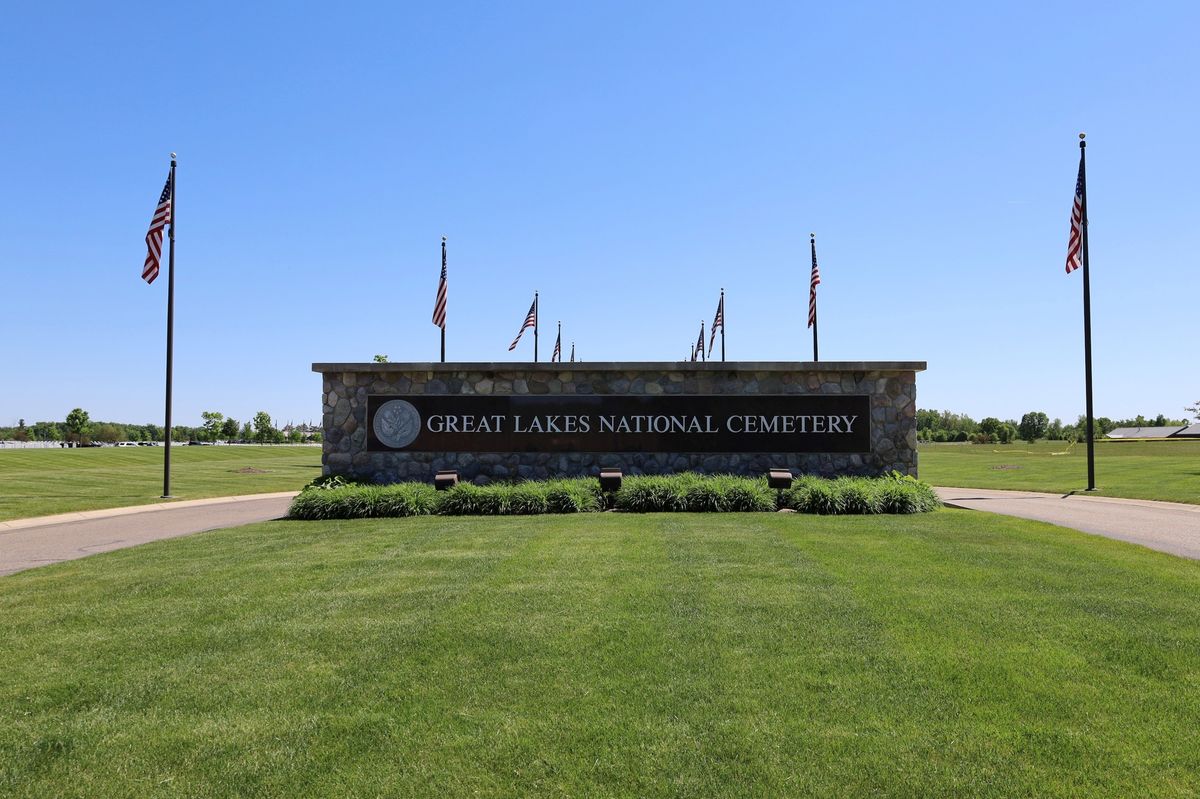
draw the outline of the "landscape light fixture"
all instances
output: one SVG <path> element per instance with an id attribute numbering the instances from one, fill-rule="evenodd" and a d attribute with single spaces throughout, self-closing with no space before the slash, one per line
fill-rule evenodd
<path id="1" fill-rule="evenodd" d="M 435 489 L 440 491 L 448 489 L 458 484 L 459 480 L 458 474 L 456 470 L 439 470 L 434 477 L 434 483 Z"/>
<path id="2" fill-rule="evenodd" d="M 601 490 L 606 493 L 610 493 L 618 491 L 621 487 L 623 475 L 619 469 L 601 469 L 599 477 L 599 481 Z"/>
<path id="3" fill-rule="evenodd" d="M 771 489 L 785 490 L 791 487 L 793 480 L 792 472 L 786 469 L 777 469 L 773 468 L 768 471 L 768 484 Z"/>

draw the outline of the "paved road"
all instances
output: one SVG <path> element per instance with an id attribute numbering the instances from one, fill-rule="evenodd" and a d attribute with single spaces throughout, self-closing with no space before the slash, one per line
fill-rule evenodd
<path id="1" fill-rule="evenodd" d="M 1141 545 L 1153 549 L 1192 559 L 1200 559 L 1200 506 L 1174 503 L 1087 496 L 964 488 L 938 487 L 936 491 L 945 503 L 950 506 L 998 513 L 1046 522 Z"/>
<path id="2" fill-rule="evenodd" d="M 162 539 L 274 519 L 284 516 L 295 492 L 277 493 L 190 501 L 75 513 L 49 517 L 0 522 L 0 575 Z"/>

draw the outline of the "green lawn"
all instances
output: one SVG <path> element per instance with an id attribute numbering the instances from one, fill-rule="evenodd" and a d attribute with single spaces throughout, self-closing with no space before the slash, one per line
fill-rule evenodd
<path id="1" fill-rule="evenodd" d="M 116 448 L 0 450 L 0 520 L 160 502 L 163 484 L 163 449 L 159 447 Z M 172 495 L 179 500 L 219 496 L 298 490 L 320 474 L 320 447 L 221 446 L 203 447 L 172 446 Z"/>
<path id="2" fill-rule="evenodd" d="M 481 796 L 645 797 L 786 796 L 1194 796 L 1200 793 L 1200 563 L 1045 525 L 981 513 L 947 510 L 913 517 L 815 517 L 792 514 L 558 516 L 266 523 L 151 544 L 0 578 L 0 795 L 16 797 Z"/>
<path id="3" fill-rule="evenodd" d="M 1079 443 L 1066 455 L 1050 454 L 1067 450 L 1066 441 L 1028 443 L 1020 442 L 1007 445 L 922 444 L 919 451 L 919 471 L 921 479 L 936 485 L 1065 493 L 1087 488 L 1086 445 Z M 1108 442 L 1096 443 L 1096 483 L 1100 495 L 1200 504 L 1200 441 Z"/>

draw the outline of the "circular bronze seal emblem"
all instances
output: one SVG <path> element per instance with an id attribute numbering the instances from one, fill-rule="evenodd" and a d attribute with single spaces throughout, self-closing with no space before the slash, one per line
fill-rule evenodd
<path id="1" fill-rule="evenodd" d="M 396 399 L 385 402 L 378 408 L 374 417 L 372 429 L 377 439 L 386 446 L 393 448 L 403 448 L 412 443 L 421 431 L 421 420 L 419 412 L 413 405 L 404 400 Z"/>

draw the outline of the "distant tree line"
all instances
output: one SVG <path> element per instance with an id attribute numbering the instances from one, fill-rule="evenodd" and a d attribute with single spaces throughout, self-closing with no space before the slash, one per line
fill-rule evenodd
<path id="1" fill-rule="evenodd" d="M 61 442 L 71 446 L 84 446 L 95 443 L 114 443 L 122 441 L 145 442 L 163 442 L 163 426 L 152 424 L 136 424 L 91 420 L 89 413 L 81 408 L 75 408 L 61 421 L 39 421 L 27 426 L 25 419 L 20 419 L 16 427 L 0 427 L 0 440 Z M 217 411 L 206 411 L 201 414 L 202 422 L 199 426 L 176 425 L 172 427 L 171 441 L 185 443 L 189 441 L 269 444 L 321 442 L 321 433 L 301 426 L 283 430 L 276 428 L 269 413 L 260 410 L 251 421 L 242 423 Z"/>
<path id="2" fill-rule="evenodd" d="M 978 422 L 968 415 L 949 411 L 918 409 L 916 416 L 919 441 L 936 442 L 1009 443 L 1016 440 L 1033 441 L 1040 439 L 1053 440 L 1084 440 L 1086 430 L 1086 418 L 1081 414 L 1073 425 L 1056 418 L 1052 420 L 1042 411 L 1032 411 L 1024 414 L 1020 420 L 1012 419 L 1004 420 L 988 416 Z M 1098 417 L 1093 420 L 1094 436 L 1099 439 L 1112 430 L 1121 427 L 1166 427 L 1187 425 L 1187 420 L 1167 418 L 1163 413 L 1150 418 L 1140 414 L 1134 418 L 1114 420 L 1106 417 Z M 1200 416 L 1200 401 L 1196 408 L 1187 408 Z"/>

